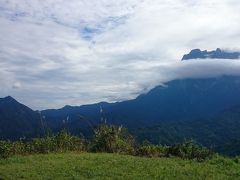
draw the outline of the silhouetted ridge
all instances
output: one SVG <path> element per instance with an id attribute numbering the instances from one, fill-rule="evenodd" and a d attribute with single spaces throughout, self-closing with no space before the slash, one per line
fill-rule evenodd
<path id="1" fill-rule="evenodd" d="M 14 98 L 10 96 L 6 96 L 6 97 L 0 99 L 0 101 L 9 102 L 17 102 Z"/>
<path id="2" fill-rule="evenodd" d="M 9 96 L 0 99 L 0 139 L 18 139 L 21 137 L 26 137 L 26 138 L 34 136 L 41 135 L 43 130 L 41 122 L 40 114 L 15 100 L 13 97 Z"/>
<path id="3" fill-rule="evenodd" d="M 217 50 L 212 51 L 208 51 L 206 50 L 202 51 L 199 49 L 193 49 L 189 54 L 185 54 L 182 59 L 183 60 L 200 59 L 239 59 L 240 57 L 240 52 L 233 52 L 222 50 L 219 48 L 215 49 Z"/>

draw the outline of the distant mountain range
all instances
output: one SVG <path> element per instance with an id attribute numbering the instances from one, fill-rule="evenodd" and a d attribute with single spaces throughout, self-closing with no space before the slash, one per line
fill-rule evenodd
<path id="1" fill-rule="evenodd" d="M 67 106 L 61 109 L 53 110 L 46 110 L 42 112 L 48 122 L 51 121 L 60 126 L 55 128 L 60 129 L 63 125 L 62 120 L 68 119 L 68 123 L 64 125 L 72 132 L 77 134 L 81 131 L 84 135 L 88 135 L 91 130 L 89 123 L 94 126 L 106 120 L 108 123 L 126 126 L 137 138 L 140 141 L 147 139 L 152 142 L 157 143 L 169 144 L 182 141 L 186 138 L 194 138 L 200 143 L 207 146 L 217 146 L 240 139 L 240 120 L 240 108 L 235 108 L 240 106 L 240 77 L 236 76 L 222 76 L 217 78 L 195 79 L 185 79 L 170 81 L 163 86 L 159 86 L 153 89 L 146 94 L 140 96 L 133 100 L 115 103 L 99 103 L 90 105 L 78 106 Z"/>
<path id="2" fill-rule="evenodd" d="M 0 99 L 0 134 L 1 138 L 17 139 L 21 137 L 28 137 L 39 136 L 43 134 L 43 128 L 48 128 L 53 131 L 57 131 L 63 128 L 69 129 L 72 133 L 77 134 L 83 133 L 86 137 L 92 133 L 92 127 L 102 122 L 126 126 L 140 141 L 147 139 L 155 143 L 160 143 L 169 144 L 181 141 L 185 138 L 194 138 L 200 143 L 208 146 L 213 145 L 217 146 L 240 139 L 240 120 L 240 77 L 236 76 L 222 76 L 217 78 L 197 79 L 186 79 L 170 81 L 163 86 L 156 87 L 146 94 L 140 96 L 133 100 L 114 103 L 99 103 L 90 105 L 78 106 L 66 106 L 60 109 L 53 109 L 45 110 L 40 113 L 29 108 L 19 103 L 10 97 Z"/>
<path id="3" fill-rule="evenodd" d="M 84 117 L 90 120 L 92 124 L 96 124 L 100 123 L 100 119 L 107 119 L 108 123 L 122 124 L 128 127 L 138 127 L 155 125 L 162 121 L 177 121 L 208 117 L 223 110 L 240 104 L 240 77 L 232 76 L 224 76 L 216 78 L 196 79 L 190 79 L 174 80 L 167 83 L 163 86 L 156 87 L 147 93 L 141 95 L 135 99 L 127 101 L 114 103 L 99 103 L 90 105 L 78 106 L 66 106 L 63 108 L 55 110 L 49 110 L 41 111 L 48 121 L 60 122 L 67 118 L 71 124 L 80 124 L 72 127 L 78 127 L 82 124 L 86 124 L 86 122 L 79 117 Z M 100 107 L 104 111 L 100 114 Z"/>
<path id="4" fill-rule="evenodd" d="M 199 49 L 193 49 L 189 54 L 185 54 L 182 59 L 183 60 L 200 59 L 239 59 L 240 57 L 240 52 L 233 52 L 221 50 L 222 49 L 218 48 L 217 49 L 212 51 L 208 51 L 206 50 L 202 51 Z"/>
<path id="5" fill-rule="evenodd" d="M 137 137 L 138 141 L 148 140 L 155 143 L 170 144 L 182 141 L 186 138 L 192 138 L 204 145 L 209 147 L 213 147 L 220 152 L 232 154 L 236 154 L 240 153 L 240 82 L 240 76 L 222 76 L 214 78 L 184 79 L 175 80 L 165 83 L 165 86 L 158 86 L 154 88 L 147 93 L 139 96 L 135 99 L 121 102 L 111 103 L 103 102 L 94 104 L 79 106 L 66 106 L 60 109 L 50 109 L 42 111 L 34 111 L 10 97 L 0 98 L 0 138 L 7 139 L 18 139 L 24 137 L 29 138 L 43 135 L 47 128 L 54 132 L 59 130 L 65 128 L 75 134 L 82 134 L 87 137 L 92 134 L 92 128 L 97 125 L 105 122 L 118 125 L 122 125 L 128 128 L 133 135 Z M 239 145 L 233 150 L 234 143 Z"/>

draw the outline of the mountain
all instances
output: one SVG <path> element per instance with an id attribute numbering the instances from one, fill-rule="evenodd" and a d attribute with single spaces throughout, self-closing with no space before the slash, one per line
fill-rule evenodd
<path id="1" fill-rule="evenodd" d="M 40 116 L 38 112 L 32 110 L 26 106 L 18 102 L 13 98 L 9 96 L 4 98 L 0 98 L 0 139 L 17 139 L 21 138 L 26 137 L 26 138 L 36 136 L 42 134 L 42 129 L 41 120 Z"/>
<path id="2" fill-rule="evenodd" d="M 206 50 L 202 51 L 199 49 L 193 49 L 189 54 L 185 54 L 182 59 L 183 60 L 200 59 L 231 59 L 239 59 L 240 57 L 240 52 L 230 52 L 222 50 L 219 48 L 215 49 L 217 50 L 212 51 L 208 51 Z"/>
<path id="3" fill-rule="evenodd" d="M 147 93 L 141 95 L 135 99 L 127 101 L 114 103 L 106 103 L 104 102 L 90 105 L 78 106 L 66 106 L 60 109 L 42 111 L 48 122 L 53 122 L 55 130 L 59 130 L 63 127 L 67 128 L 72 132 L 76 134 L 82 133 L 87 137 L 92 131 L 92 127 L 106 120 L 108 123 L 126 126 L 137 139 L 140 142 L 146 139 L 153 143 L 170 144 L 181 142 L 187 138 L 192 138 L 202 145 L 213 148 L 219 152 L 232 155 L 237 154 L 240 150 L 238 145 L 240 140 L 240 86 L 240 76 L 221 76 L 216 78 L 184 79 L 175 80 L 168 82 L 163 86 L 159 86 L 154 88 Z M 233 151 L 232 147 L 235 147 Z"/>
<path id="4" fill-rule="evenodd" d="M 100 103 L 96 104 L 71 107 L 73 106 L 67 106 L 61 109 L 55 110 L 46 110 L 42 112 L 48 122 L 53 122 L 59 126 L 56 129 L 65 125 L 74 132 L 79 132 L 80 128 L 85 131 L 90 128 L 90 124 L 93 126 L 100 123 L 102 118 L 103 122 L 106 119 L 108 123 L 120 125 L 120 124 L 132 129 L 155 126 L 164 122 L 180 122 L 195 119 L 204 119 L 212 116 L 224 110 L 240 104 L 240 77 L 236 76 L 222 76 L 217 78 L 195 79 L 183 79 L 170 81 L 163 86 L 156 87 L 147 93 L 148 94 L 141 95 L 135 99 L 127 101 L 114 103 Z M 68 119 L 67 123 L 63 124 L 62 121 Z M 101 113 L 100 109 L 104 110 Z"/>
<path id="5" fill-rule="evenodd" d="M 237 154 L 240 150 L 238 145 L 240 140 L 240 120 L 240 76 L 222 76 L 215 78 L 183 79 L 174 80 L 166 83 L 162 86 L 158 86 L 154 88 L 147 93 L 139 96 L 135 99 L 121 102 L 111 103 L 101 102 L 101 103 L 79 106 L 66 106 L 60 109 L 49 109 L 41 112 L 42 119 L 44 119 L 44 127 L 46 126 L 53 131 L 58 131 L 63 128 L 66 128 L 74 134 L 82 134 L 88 137 L 92 132 L 92 128 L 98 124 L 106 121 L 111 124 L 122 125 L 128 128 L 138 141 L 142 141 L 146 139 L 154 143 L 170 144 L 183 141 L 186 138 L 193 138 L 199 143 L 209 147 L 213 147 L 217 151 L 230 154 Z M 43 128 L 39 112 L 34 111 L 10 97 L 0 99 L 0 134 L 1 138 L 17 139 L 24 136 L 29 137 L 35 137 L 42 134 Z M 235 147 L 234 151 L 229 150 Z"/>

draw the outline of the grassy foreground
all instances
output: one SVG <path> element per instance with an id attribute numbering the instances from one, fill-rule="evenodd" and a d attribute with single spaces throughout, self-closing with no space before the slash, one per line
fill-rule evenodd
<path id="1" fill-rule="evenodd" d="M 0 159 L 0 179 L 218 179 L 216 180 L 225 179 L 239 179 L 240 175 L 240 163 L 236 158 L 235 160 L 221 157 L 215 157 L 211 160 L 208 160 L 201 163 L 193 160 L 184 160 L 177 158 L 148 158 L 123 155 L 99 153 L 81 153 L 69 152 L 67 153 L 60 153 L 43 155 L 39 154 L 24 156 L 14 156 L 7 159 Z"/>

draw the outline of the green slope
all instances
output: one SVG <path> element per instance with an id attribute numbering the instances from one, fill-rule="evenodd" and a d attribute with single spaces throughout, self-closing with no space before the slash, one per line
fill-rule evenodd
<path id="1" fill-rule="evenodd" d="M 62 153 L 43 155 L 16 156 L 8 159 L 0 159 L 0 179 L 58 179 L 132 179 L 208 179 L 218 179 L 216 180 L 225 179 L 239 179 L 240 175 L 240 165 L 239 161 L 221 157 L 216 157 L 212 159 L 201 163 L 192 160 L 183 160 L 176 158 L 146 158 L 113 154 L 103 154 L 77 153 L 72 152 L 70 153 Z"/>

